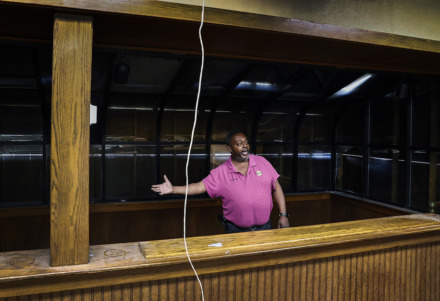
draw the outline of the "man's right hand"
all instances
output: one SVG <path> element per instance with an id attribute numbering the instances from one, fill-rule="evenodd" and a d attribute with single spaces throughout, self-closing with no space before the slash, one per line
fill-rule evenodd
<path id="1" fill-rule="evenodd" d="M 169 194 L 173 193 L 173 186 L 169 180 L 167 178 L 165 174 L 164 176 L 164 183 L 155 185 L 152 185 L 151 188 L 154 192 L 159 193 L 159 195 Z"/>

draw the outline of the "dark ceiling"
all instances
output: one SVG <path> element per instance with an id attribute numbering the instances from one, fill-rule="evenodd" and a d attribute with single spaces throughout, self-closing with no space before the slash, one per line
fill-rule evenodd
<path id="1" fill-rule="evenodd" d="M 325 67 L 314 67 L 280 63 L 210 57 L 206 57 L 202 81 L 202 97 L 213 98 L 220 102 L 222 98 L 233 98 L 247 100 L 281 101 L 298 103 L 304 106 L 315 107 L 319 103 L 328 102 L 350 106 L 378 93 L 395 97 L 398 84 L 404 82 L 410 75 L 381 72 L 373 73 L 367 71 Z M 170 95 L 186 97 L 196 95 L 201 61 L 199 56 L 183 54 L 168 54 L 126 51 L 100 50 L 96 49 L 93 54 L 92 83 L 92 95 L 125 94 L 154 97 Z M 40 45 L 20 45 L 0 44 L 0 76 L 1 102 L 2 106 L 12 104 L 12 100 L 4 95 L 16 90 L 37 90 L 43 95 L 50 93 L 51 77 L 51 48 Z M 334 94 L 365 74 L 372 74 L 361 86 L 343 95 Z M 126 74 L 119 68 L 121 61 L 129 66 L 129 70 Z M 102 102 L 102 97 L 92 97 L 92 102 Z M 26 99 L 19 99 L 20 103 L 26 104 Z"/>

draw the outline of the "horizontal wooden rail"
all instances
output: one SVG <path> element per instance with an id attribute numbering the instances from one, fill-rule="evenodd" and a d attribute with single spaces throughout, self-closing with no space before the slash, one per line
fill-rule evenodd
<path id="1" fill-rule="evenodd" d="M 423 233 L 440 230 L 440 216 L 430 215 L 407 215 L 380 219 L 350 222 L 317 225 L 261 232 L 239 233 L 229 235 L 196 237 L 188 239 L 188 247 L 191 253 L 191 257 L 194 262 L 215 259 L 229 258 L 239 256 L 247 256 L 270 252 L 278 252 L 290 249 L 314 249 L 318 247 L 328 247 L 334 245 L 345 245 L 353 243 L 359 243 L 356 249 L 367 242 L 373 240 L 413 234 L 423 235 Z M 172 239 L 139 243 L 141 250 L 148 262 L 185 262 L 187 259 L 182 239 Z M 326 256 L 336 255 L 329 251 Z M 343 253 L 348 254 L 345 247 Z M 376 248 L 384 248 L 383 245 Z"/>

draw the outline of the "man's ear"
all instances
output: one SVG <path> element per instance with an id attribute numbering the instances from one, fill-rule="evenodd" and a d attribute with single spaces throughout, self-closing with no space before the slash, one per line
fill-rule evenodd
<path id="1" fill-rule="evenodd" d="M 232 149 L 231 149 L 230 145 L 227 145 L 227 147 L 230 153 L 232 153 Z"/>

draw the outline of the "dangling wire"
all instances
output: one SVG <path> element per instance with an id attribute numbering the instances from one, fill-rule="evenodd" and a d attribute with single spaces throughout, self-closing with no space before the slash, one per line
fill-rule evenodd
<path id="1" fill-rule="evenodd" d="M 202 78 L 204 66 L 204 47 L 201 33 L 203 25 L 204 20 L 205 0 L 202 0 L 202 9 L 201 20 L 199 30 L 199 38 L 201 46 L 201 66 L 198 86 L 198 90 L 195 108 L 194 113 L 194 121 L 192 130 L 190 143 L 187 156 L 186 167 L 186 186 L 184 206 L 183 231 L 183 236 L 186 254 L 189 262 L 193 270 L 198 282 L 200 286 L 202 299 L 204 301 L 204 297 L 203 286 L 195 268 L 191 260 L 188 250 L 187 242 L 186 237 L 186 221 L 187 209 L 188 187 L 189 183 L 188 176 L 188 172 L 189 162 L 194 135 L 196 125 L 197 121 L 197 115 L 199 102 L 201 91 Z"/>

